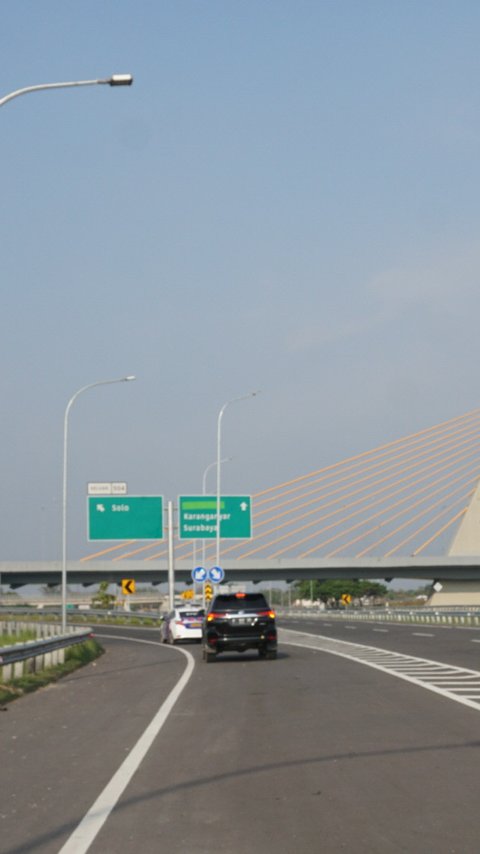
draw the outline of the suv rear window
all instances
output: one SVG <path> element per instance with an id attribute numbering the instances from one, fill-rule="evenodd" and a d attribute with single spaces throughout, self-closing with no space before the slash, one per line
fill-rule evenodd
<path id="1" fill-rule="evenodd" d="M 240 610 L 253 609 L 268 610 L 269 606 L 263 594 L 257 593 L 245 594 L 218 594 L 213 601 L 212 606 L 212 610 Z"/>

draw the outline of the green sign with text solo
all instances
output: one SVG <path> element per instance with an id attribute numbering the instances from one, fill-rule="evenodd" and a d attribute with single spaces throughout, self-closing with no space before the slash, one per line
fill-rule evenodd
<path id="1" fill-rule="evenodd" d="M 123 540 L 127 539 L 144 540 L 156 540 L 163 539 L 163 496 L 128 496 L 88 496 L 88 540 Z"/>

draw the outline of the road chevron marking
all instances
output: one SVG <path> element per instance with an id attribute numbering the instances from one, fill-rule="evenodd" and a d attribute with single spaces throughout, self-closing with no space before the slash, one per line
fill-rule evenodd
<path id="1" fill-rule="evenodd" d="M 61 849 L 59 854 L 85 854 L 118 801 L 164 724 L 178 699 L 191 677 L 195 664 L 195 660 L 189 652 L 178 647 L 168 647 L 183 654 L 187 659 L 187 665 L 182 675 L 128 755 L 110 781 L 105 787 L 82 820 Z M 159 642 L 105 634 L 101 632 L 97 636 L 129 641 L 139 643 L 153 644 L 159 646 Z"/>
<path id="2" fill-rule="evenodd" d="M 480 672 L 435 661 L 416 657 L 361 644 L 334 639 L 326 636 L 279 628 L 279 641 L 284 644 L 316 650 L 339 656 L 373 668 L 411 683 L 476 710 L 480 711 L 480 697 L 476 692 L 480 684 Z M 444 688 L 446 678 L 454 684 L 459 683 L 457 687 Z M 475 692 L 469 697 L 457 692 L 468 690 Z M 463 680 L 467 679 L 474 680 L 468 683 Z"/>

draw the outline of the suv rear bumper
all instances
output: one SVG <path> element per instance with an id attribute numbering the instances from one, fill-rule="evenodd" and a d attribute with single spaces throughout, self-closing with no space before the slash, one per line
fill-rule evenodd
<path id="1" fill-rule="evenodd" d="M 240 635 L 230 634 L 221 634 L 214 631 L 207 632 L 204 641 L 209 650 L 218 652 L 227 651 L 236 651 L 241 652 L 250 649 L 272 651 L 277 650 L 277 638 L 276 631 L 271 629 L 264 633 L 248 635 L 244 633 Z"/>

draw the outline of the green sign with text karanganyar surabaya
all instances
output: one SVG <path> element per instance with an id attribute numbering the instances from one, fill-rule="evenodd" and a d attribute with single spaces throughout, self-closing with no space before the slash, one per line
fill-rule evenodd
<path id="1" fill-rule="evenodd" d="M 179 510 L 179 522 L 178 526 L 180 539 L 215 539 L 217 534 L 217 500 L 215 496 L 180 496 L 178 504 Z M 229 495 L 220 497 L 220 538 L 225 539 L 238 539 L 251 538 L 252 534 L 251 513 L 251 496 L 233 496 Z"/>

